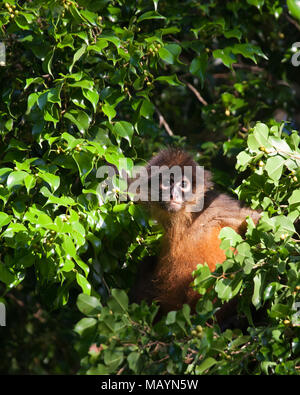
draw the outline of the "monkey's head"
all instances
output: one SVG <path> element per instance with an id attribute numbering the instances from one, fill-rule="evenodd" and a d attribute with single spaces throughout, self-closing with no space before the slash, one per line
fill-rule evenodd
<path id="1" fill-rule="evenodd" d="M 192 208 L 199 204 L 200 199 L 203 199 L 206 191 L 211 185 L 208 172 L 205 172 L 192 158 L 188 153 L 180 149 L 175 148 L 171 148 L 162 151 L 152 158 L 147 165 L 149 196 L 150 205 L 163 210 L 167 210 L 170 213 L 175 213 L 181 211 L 198 211 Z"/>

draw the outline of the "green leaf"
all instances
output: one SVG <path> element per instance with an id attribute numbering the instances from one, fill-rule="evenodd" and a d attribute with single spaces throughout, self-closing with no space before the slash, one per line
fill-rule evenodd
<path id="1" fill-rule="evenodd" d="M 74 262 L 66 257 L 64 257 L 61 261 L 60 267 L 62 272 L 69 272 L 74 270 L 75 266 Z M 60 256 L 60 252 L 57 251 L 57 247 L 56 250 Z"/>
<path id="2" fill-rule="evenodd" d="M 0 228 L 6 225 L 10 222 L 11 218 L 12 217 L 7 214 L 3 212 L 0 212 Z"/>
<path id="3" fill-rule="evenodd" d="M 14 171 L 10 173 L 7 179 L 7 187 L 10 191 L 14 186 L 20 186 L 24 185 L 24 181 L 28 174 L 27 172 L 21 171 Z"/>
<path id="4" fill-rule="evenodd" d="M 69 84 L 70 87 L 81 88 L 89 90 L 93 88 L 94 86 L 94 82 L 90 80 L 81 80 L 73 83 Z"/>
<path id="5" fill-rule="evenodd" d="M 159 81 L 170 85 L 172 86 L 176 86 L 185 85 L 181 82 L 180 82 L 176 74 L 172 74 L 174 75 L 166 76 L 161 76 L 156 78 L 155 81 Z"/>
<path id="6" fill-rule="evenodd" d="M 97 25 L 96 21 L 97 17 L 97 14 L 88 10 L 84 9 L 82 10 L 80 10 L 81 17 L 82 15 L 92 26 L 96 26 Z M 79 10 L 77 9 L 76 10 L 79 14 Z"/>
<path id="7" fill-rule="evenodd" d="M 100 363 L 96 365 L 98 366 L 91 366 L 86 372 L 87 375 L 107 375 L 111 374 L 111 370 L 106 366 L 103 364 Z"/>
<path id="8" fill-rule="evenodd" d="M 115 350 L 108 349 L 104 351 L 104 362 L 106 365 L 111 367 L 112 371 L 113 371 L 123 362 L 124 356 L 123 352 Z"/>
<path id="9" fill-rule="evenodd" d="M 113 312 L 119 313 L 123 313 L 127 312 L 128 308 L 128 297 L 125 291 L 117 289 L 112 289 L 111 292 L 111 297 L 107 303 Z"/>
<path id="10" fill-rule="evenodd" d="M 205 292 L 207 290 L 206 289 L 205 285 L 209 282 L 212 277 L 211 272 L 207 264 L 203 265 L 198 265 L 196 271 L 193 272 L 194 279 L 193 284 L 193 286 L 200 294 Z"/>
<path id="11" fill-rule="evenodd" d="M 247 143 L 248 143 L 248 147 L 253 151 L 260 152 L 260 148 L 262 147 L 267 148 L 272 148 L 272 146 L 269 141 L 268 139 L 269 135 L 269 128 L 264 124 L 260 122 L 258 122 L 255 126 L 252 134 L 249 135 Z"/>
<path id="12" fill-rule="evenodd" d="M 61 99 L 60 94 L 61 90 L 61 86 L 58 86 L 60 87 L 50 88 L 47 94 L 47 101 L 53 103 L 57 103 L 61 108 Z"/>
<path id="13" fill-rule="evenodd" d="M 113 207 L 113 212 L 118 213 L 123 211 L 127 209 L 128 208 L 128 204 L 126 203 L 122 203 L 124 204 L 118 204 Z"/>
<path id="14" fill-rule="evenodd" d="M 101 39 L 103 39 L 109 42 L 112 42 L 118 49 L 121 45 L 121 42 L 119 38 L 117 36 L 107 33 L 102 33 L 101 35 Z"/>
<path id="15" fill-rule="evenodd" d="M 300 21 L 300 6 L 299 1 L 295 0 L 287 0 L 287 4 L 290 14 L 294 17 Z"/>
<path id="16" fill-rule="evenodd" d="M 32 224 L 36 224 L 40 226 L 47 227 L 51 229 L 53 229 L 52 227 L 53 223 L 52 219 L 43 211 L 33 207 L 30 207 L 24 216 L 24 220 L 28 221 Z M 51 225 L 50 227 L 48 226 Z"/>
<path id="17" fill-rule="evenodd" d="M 216 364 L 217 362 L 214 358 L 210 357 L 209 357 L 205 359 L 200 365 L 196 367 L 196 374 L 202 374 Z"/>
<path id="18" fill-rule="evenodd" d="M 31 175 L 32 174 L 27 174 L 27 175 L 24 180 L 25 186 L 27 190 L 28 195 L 30 191 L 30 190 L 35 187 L 36 183 L 36 178 Z"/>
<path id="19" fill-rule="evenodd" d="M 265 302 L 266 301 L 272 299 L 277 291 L 282 287 L 282 285 L 276 282 L 271 282 L 273 283 L 268 284 L 264 290 L 264 292 L 263 297 Z"/>
<path id="20" fill-rule="evenodd" d="M 261 8 L 264 4 L 264 0 L 247 0 L 247 3 L 251 5 L 255 6 L 259 9 L 261 9 Z"/>
<path id="21" fill-rule="evenodd" d="M 104 103 L 102 107 L 102 111 L 109 119 L 110 122 L 116 115 L 117 114 L 115 109 L 114 106 L 111 105 L 107 103 Z"/>
<path id="22" fill-rule="evenodd" d="M 83 151 L 79 151 L 81 152 L 75 152 L 73 153 L 73 157 L 78 167 L 83 184 L 85 180 L 85 179 L 92 170 L 93 168 L 93 158 L 91 154 L 87 152 Z"/>
<path id="23" fill-rule="evenodd" d="M 119 121 L 121 122 L 116 122 L 113 127 L 113 132 L 114 130 L 115 135 L 119 136 L 127 140 L 130 146 L 131 146 L 131 142 L 134 131 L 134 130 L 133 126 L 129 123 L 125 121 Z"/>
<path id="24" fill-rule="evenodd" d="M 158 53 L 161 59 L 165 61 L 166 63 L 170 64 L 179 63 L 183 63 L 179 61 L 179 56 L 181 52 L 181 48 L 180 45 L 176 44 L 168 44 L 163 47 L 159 49 Z"/>
<path id="25" fill-rule="evenodd" d="M 274 303 L 271 308 L 270 312 L 268 312 L 269 316 L 272 318 L 279 318 L 283 319 L 287 317 L 290 314 L 291 310 L 289 306 L 290 305 L 286 305 L 278 303 Z"/>
<path id="26" fill-rule="evenodd" d="M 84 111 L 80 110 L 69 110 L 71 111 L 65 113 L 64 116 L 66 118 L 76 125 L 80 132 L 83 134 L 88 130 L 90 122 L 90 118 L 89 117 Z"/>
<path id="27" fill-rule="evenodd" d="M 66 34 L 61 42 L 57 44 L 57 48 L 61 48 L 62 49 L 66 47 L 70 47 L 73 51 L 74 49 L 74 45 L 73 47 L 74 41 L 74 40 L 71 34 Z"/>
<path id="28" fill-rule="evenodd" d="M 56 127 L 56 125 L 59 121 L 59 115 L 56 107 L 54 106 L 49 110 L 51 111 L 45 110 L 44 115 L 44 120 L 49 122 L 53 122 L 54 124 L 55 129 Z M 37 131 L 34 133 L 38 133 Z"/>
<path id="29" fill-rule="evenodd" d="M 272 157 L 268 158 L 266 164 L 265 169 L 272 180 L 277 181 L 279 180 L 282 174 L 283 169 L 285 161 L 281 156 L 274 156 L 276 157 Z"/>
<path id="30" fill-rule="evenodd" d="M 292 194 L 288 200 L 289 204 L 292 205 L 300 206 L 300 189 L 299 189 L 292 191 Z"/>
<path id="31" fill-rule="evenodd" d="M 100 302 L 99 301 L 96 297 L 85 294 L 80 294 L 77 299 L 77 306 L 79 310 L 79 311 L 88 316 L 94 316 L 98 315 L 101 311 L 102 307 Z"/>
<path id="32" fill-rule="evenodd" d="M 75 64 L 83 55 L 86 51 L 87 50 L 87 46 L 88 45 L 84 44 L 75 52 L 73 59 L 73 61 L 69 68 L 69 72 L 71 73 Z"/>
<path id="33" fill-rule="evenodd" d="M 229 227 L 223 227 L 220 232 L 219 234 L 219 238 L 222 240 L 221 245 L 220 245 L 222 249 L 227 249 L 230 247 L 235 247 L 235 246 L 243 241 L 242 237 L 231 228 Z"/>
<path id="34" fill-rule="evenodd" d="M 154 19 L 167 19 L 156 11 L 149 11 L 143 14 L 137 19 L 137 23 L 139 23 L 145 20 Z"/>
<path id="35" fill-rule="evenodd" d="M 26 13 L 22 14 L 21 13 L 14 19 L 16 24 L 20 29 L 24 30 L 28 30 L 30 29 L 30 25 L 29 27 L 28 22 L 25 17 Z"/>
<path id="36" fill-rule="evenodd" d="M 13 223 L 11 221 L 9 225 L 3 234 L 4 236 L 9 237 L 14 237 L 12 236 L 16 233 L 23 232 L 27 232 L 28 230 L 23 224 L 19 223 Z"/>
<path id="37" fill-rule="evenodd" d="M 215 291 L 217 292 L 219 298 L 223 300 L 228 300 L 234 297 L 239 291 L 241 287 L 243 282 L 242 275 L 241 273 L 238 273 L 234 275 L 233 279 L 229 278 L 222 279 L 218 280 L 215 287 Z"/>
<path id="38" fill-rule="evenodd" d="M 257 310 L 261 305 L 262 298 L 264 289 L 264 285 L 265 273 L 259 272 L 255 275 L 255 276 L 253 280 L 254 284 L 254 289 L 252 297 L 252 302 L 254 306 L 255 306 Z"/>
<path id="39" fill-rule="evenodd" d="M 74 259 L 79 267 L 82 269 L 85 275 L 85 277 L 87 277 L 89 273 L 89 267 L 83 260 L 82 261 L 78 255 L 74 255 Z M 82 242 L 83 243 L 79 243 L 79 245 L 83 245 L 85 241 L 83 237 Z M 73 232 L 72 235 L 75 240 L 76 240 L 76 238 L 74 234 L 76 232 Z"/>
<path id="40" fill-rule="evenodd" d="M 251 59 L 254 63 L 258 63 L 257 62 L 255 55 L 262 57 L 267 60 L 268 60 L 267 56 L 265 55 L 259 47 L 248 43 L 244 43 L 246 44 L 235 44 L 233 48 L 232 47 L 232 52 L 235 54 L 240 54 L 247 58 Z"/>
<path id="41" fill-rule="evenodd" d="M 53 77 L 52 70 L 52 63 L 54 55 L 55 49 L 55 47 L 52 51 L 47 54 L 43 62 L 42 67 L 44 71 L 48 73 Z"/>
<path id="42" fill-rule="evenodd" d="M 129 367 L 134 373 L 138 373 L 140 369 L 140 365 L 141 355 L 139 352 L 135 351 L 133 351 L 127 356 L 127 360 L 129 365 Z"/>
<path id="43" fill-rule="evenodd" d="M 108 41 L 102 38 L 98 39 L 97 39 L 96 43 L 92 45 L 89 45 L 87 48 L 88 51 L 93 51 L 101 53 L 103 49 L 107 47 L 108 45 Z"/>
<path id="44" fill-rule="evenodd" d="M 28 97 L 27 102 L 27 109 L 26 113 L 29 114 L 34 105 L 36 104 L 38 99 L 40 95 L 39 93 L 33 92 L 35 93 L 31 93 Z"/>
<path id="45" fill-rule="evenodd" d="M 11 149 L 15 149 L 23 151 L 24 150 L 25 152 L 28 148 L 25 143 L 21 141 L 14 138 L 12 138 L 9 142 L 8 148 Z"/>
<path id="46" fill-rule="evenodd" d="M 1 263 L 0 266 L 0 282 L 2 282 L 9 286 L 10 285 L 14 282 L 16 278 L 15 277 L 13 273 Z"/>
<path id="47" fill-rule="evenodd" d="M 238 39 L 239 40 L 240 40 L 242 36 L 242 32 L 239 29 L 235 28 L 234 29 L 226 31 L 225 33 L 224 31 L 224 36 L 229 39 L 229 38 L 233 38 L 233 37 Z"/>
<path id="48" fill-rule="evenodd" d="M 53 192 L 59 187 L 60 183 L 60 177 L 48 172 L 42 171 L 40 170 L 38 174 L 40 178 L 47 182 L 49 184 L 52 191 Z"/>
<path id="49" fill-rule="evenodd" d="M 252 160 L 253 157 L 244 151 L 241 151 L 237 156 L 237 162 L 236 167 L 237 169 L 241 169 L 241 171 L 245 170 L 247 166 Z"/>
<path id="50" fill-rule="evenodd" d="M 175 323 L 176 321 L 177 311 L 172 311 L 168 312 L 166 319 L 166 325 L 171 325 Z"/>
<path id="51" fill-rule="evenodd" d="M 154 111 L 155 111 L 155 107 L 153 103 L 147 100 L 142 100 L 142 104 L 140 108 L 140 115 L 141 115 L 147 119 L 152 119 Z"/>
<path id="52" fill-rule="evenodd" d="M 292 151 L 290 147 L 286 141 L 277 137 L 274 136 L 270 136 L 269 140 L 273 147 L 282 155 L 286 157 L 289 157 L 289 154 L 292 154 Z"/>
<path id="53" fill-rule="evenodd" d="M 185 304 L 184 304 L 182 309 L 182 313 L 185 319 L 188 324 L 189 325 L 191 326 L 192 324 L 190 318 L 191 309 L 189 305 Z"/>
<path id="54" fill-rule="evenodd" d="M 78 335 L 83 335 L 86 330 L 88 330 L 96 328 L 97 322 L 98 321 L 94 318 L 90 318 L 84 318 L 79 321 L 76 325 L 74 329 L 76 333 L 80 334 Z"/>
<path id="55" fill-rule="evenodd" d="M 83 89 L 82 92 L 84 96 L 87 100 L 89 100 L 93 107 L 94 112 L 96 113 L 97 105 L 99 101 L 99 95 L 97 91 L 95 90 L 91 90 Z"/>
<path id="56" fill-rule="evenodd" d="M 8 176 L 12 171 L 12 169 L 11 168 L 3 167 L 1 168 L 0 169 L 0 183 L 2 184 L 6 183 L 6 181 L 8 177 Z"/>
<path id="57" fill-rule="evenodd" d="M 291 235 L 294 234 L 295 230 L 295 228 L 293 222 L 290 218 L 283 215 L 279 215 L 275 217 L 273 217 L 275 220 L 275 225 L 278 230 L 277 233 L 279 233 L 279 235 L 287 232 L 287 233 Z"/>
<path id="58" fill-rule="evenodd" d="M 227 47 L 223 49 L 218 49 L 213 51 L 213 57 L 217 59 L 220 58 L 223 63 L 226 67 L 231 68 L 232 64 L 237 62 L 237 58 L 235 56 L 232 51 L 232 47 Z"/>
<path id="59" fill-rule="evenodd" d="M 91 291 L 91 286 L 87 279 L 81 274 L 77 272 L 76 275 L 76 279 L 78 284 L 81 288 L 84 294 L 90 295 Z"/>
<path id="60" fill-rule="evenodd" d="M 198 77 L 201 83 L 201 84 L 202 89 L 204 84 L 205 78 L 205 74 L 207 66 L 208 58 L 208 56 L 204 51 L 201 55 L 194 58 L 191 63 L 189 71 L 194 75 Z"/>
<path id="61" fill-rule="evenodd" d="M 64 239 L 62 243 L 62 247 L 64 250 L 67 257 L 76 257 L 77 253 L 76 249 L 72 240 L 70 236 L 66 235 L 63 235 L 63 239 Z"/>
<path id="62" fill-rule="evenodd" d="M 46 205 L 50 203 L 60 205 L 58 206 L 63 206 L 67 207 L 70 206 L 75 205 L 75 203 L 73 199 L 71 197 L 65 196 L 58 197 L 53 195 L 46 187 L 42 187 L 40 190 L 40 193 L 44 196 L 48 198 L 48 201 L 44 204 Z"/>
<path id="63" fill-rule="evenodd" d="M 242 242 L 236 247 L 237 251 L 237 258 L 238 262 L 242 263 L 245 259 L 246 258 L 252 258 L 251 249 L 250 245 L 246 242 Z"/>
<path id="64" fill-rule="evenodd" d="M 31 84 L 40 84 L 44 82 L 42 81 L 44 81 L 42 77 L 35 77 L 33 78 L 27 78 L 26 80 L 26 84 L 24 88 L 25 91 Z"/>

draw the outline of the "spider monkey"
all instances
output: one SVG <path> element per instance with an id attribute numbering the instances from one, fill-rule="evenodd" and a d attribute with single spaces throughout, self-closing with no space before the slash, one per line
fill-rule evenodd
<path id="1" fill-rule="evenodd" d="M 151 169 L 164 166 L 166 170 L 178 165 L 184 175 L 176 179 L 170 171 L 166 173 L 157 171 L 154 175 L 159 174 L 159 191 L 157 201 L 151 201 L 144 203 L 150 207 L 151 214 L 163 227 L 165 232 L 162 240 L 161 251 L 157 261 L 150 257 L 141 264 L 136 283 L 132 292 L 132 301 L 139 303 L 144 299 L 149 303 L 154 300 L 158 301 L 161 314 L 180 309 L 184 304 L 189 304 L 193 312 L 201 295 L 190 287 L 192 280 L 192 273 L 198 265 L 206 262 L 210 270 L 214 271 L 217 263 L 221 263 L 226 259 L 224 251 L 220 247 L 219 233 L 222 228 L 228 226 L 232 228 L 242 236 L 246 230 L 246 217 L 251 217 L 256 225 L 261 214 L 244 206 L 238 201 L 223 193 L 217 191 L 211 179 L 211 173 L 205 170 L 201 189 L 196 184 L 196 174 L 200 167 L 189 154 L 180 149 L 173 148 L 162 151 L 152 158 L 146 167 L 148 178 L 147 182 L 150 187 L 153 182 L 153 175 Z M 192 210 L 190 209 L 200 202 L 203 197 L 203 206 L 201 210 Z M 192 170 L 187 178 L 184 170 L 188 167 Z M 221 313 L 218 320 L 222 320 Z"/>

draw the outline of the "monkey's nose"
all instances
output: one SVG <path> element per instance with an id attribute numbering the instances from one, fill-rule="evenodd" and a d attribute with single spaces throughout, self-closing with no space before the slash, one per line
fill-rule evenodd
<path id="1" fill-rule="evenodd" d="M 173 202 L 181 204 L 183 201 L 183 199 L 182 192 L 177 190 L 178 189 L 174 189 L 170 191 L 171 199 Z"/>

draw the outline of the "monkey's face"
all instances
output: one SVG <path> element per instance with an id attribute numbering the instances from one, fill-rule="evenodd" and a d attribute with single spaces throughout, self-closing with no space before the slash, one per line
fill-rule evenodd
<path id="1" fill-rule="evenodd" d="M 188 198 L 192 191 L 192 184 L 188 177 L 184 176 L 180 177 L 176 177 L 172 174 L 163 175 L 163 173 L 160 182 L 160 206 L 170 212 L 176 212 L 180 210 L 185 207 Z"/>
<path id="2" fill-rule="evenodd" d="M 148 190 L 144 195 L 148 198 L 149 206 L 153 209 L 153 214 L 158 209 L 160 217 L 164 213 L 168 217 L 168 213 L 183 213 L 198 212 L 202 210 L 205 191 L 209 186 L 209 180 L 205 179 L 205 175 L 203 167 L 199 166 L 187 153 L 179 149 L 168 149 L 162 151 L 151 159 L 146 167 L 147 175 L 145 178 L 145 183 L 148 182 Z"/>

